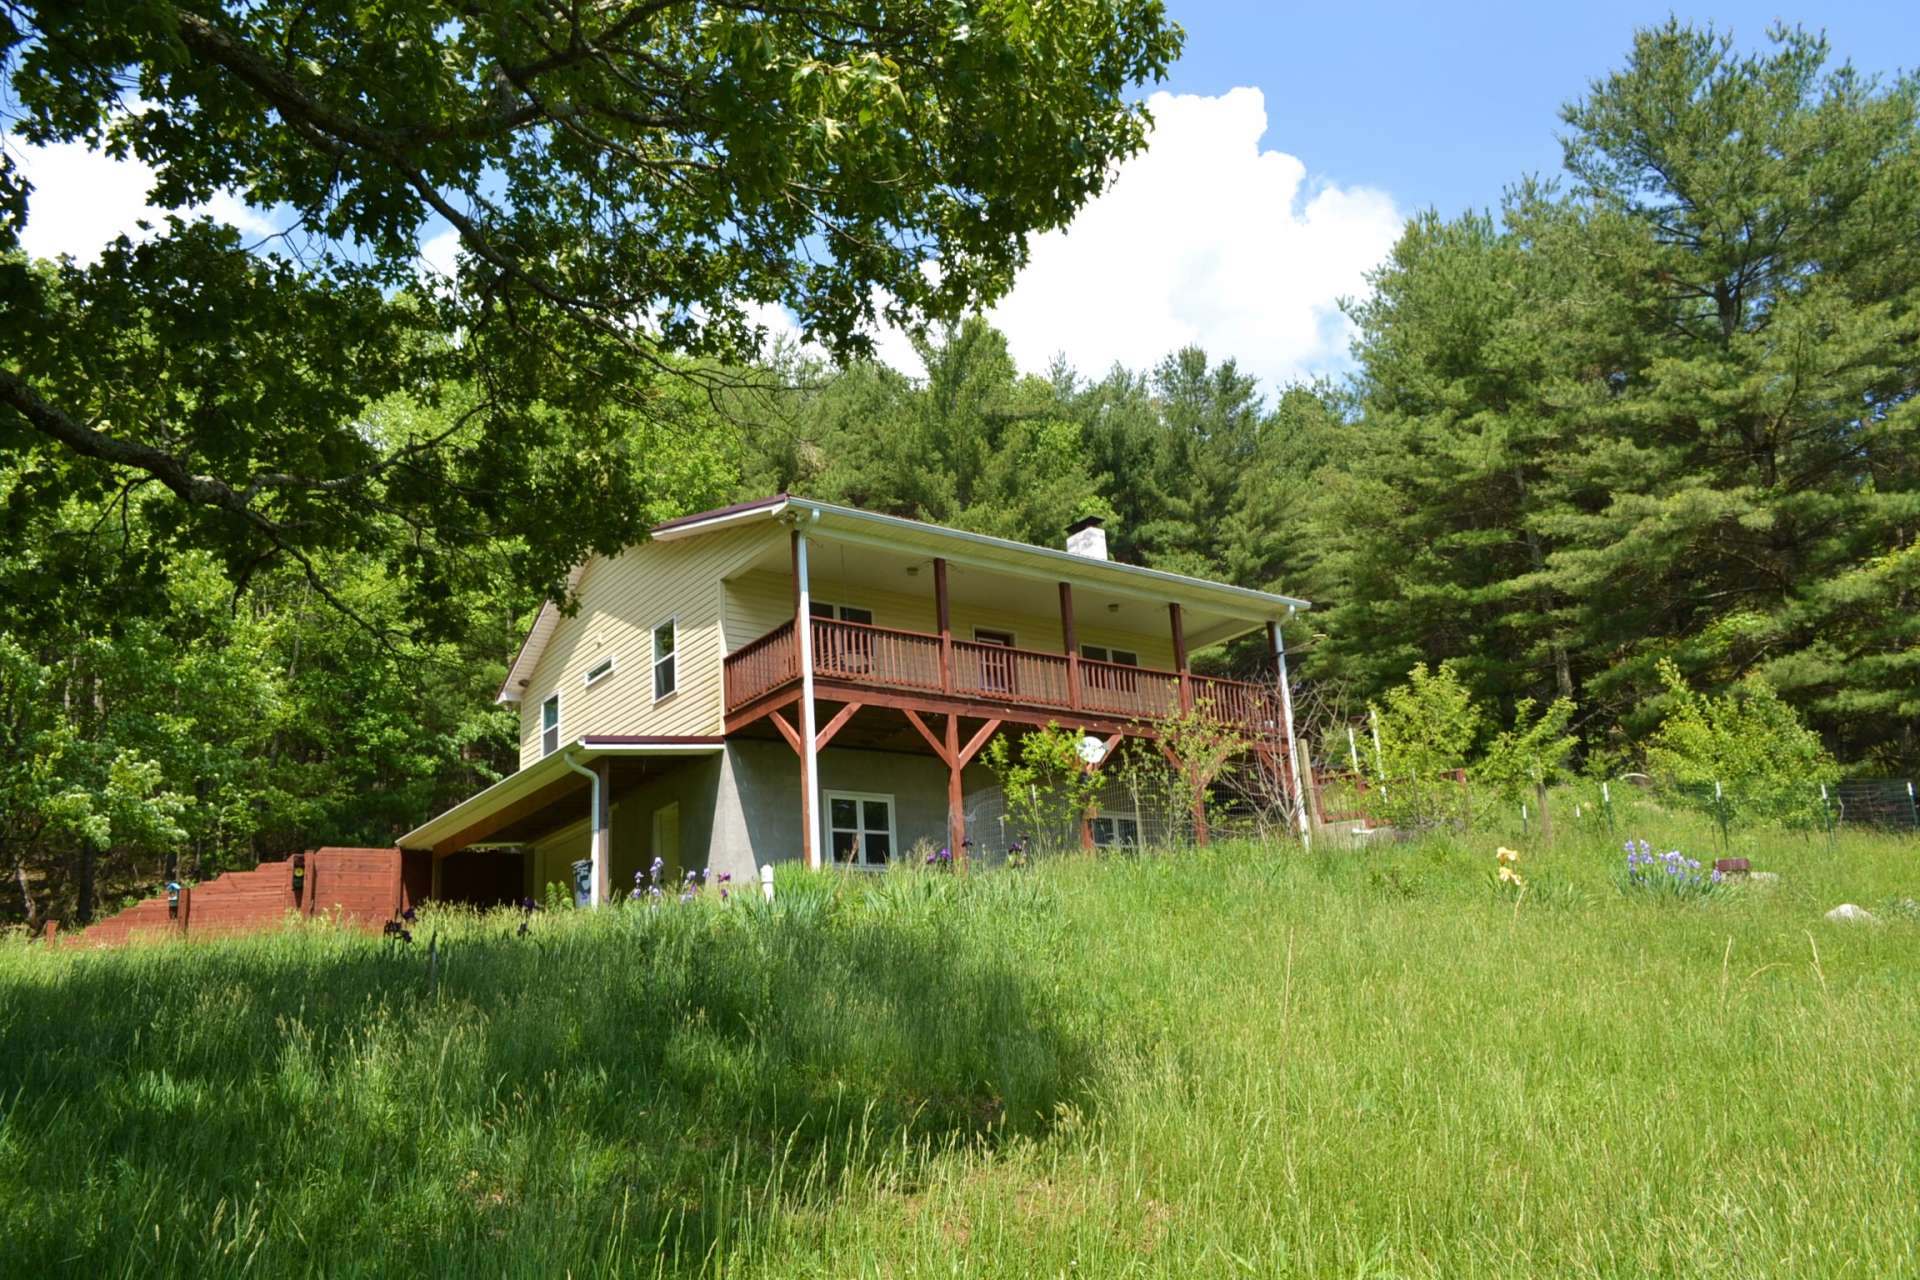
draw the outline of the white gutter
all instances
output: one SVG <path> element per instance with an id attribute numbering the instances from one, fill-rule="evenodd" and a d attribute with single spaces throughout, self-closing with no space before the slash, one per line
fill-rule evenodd
<path id="1" fill-rule="evenodd" d="M 573 756 L 573 746 L 562 751 L 563 764 L 572 771 L 588 778 L 591 784 L 590 812 L 591 830 L 591 859 L 592 865 L 589 902 L 594 908 L 603 905 L 606 895 L 606 889 L 608 830 L 603 820 L 602 797 L 602 781 L 599 771 L 582 766 Z"/>
<path id="2" fill-rule="evenodd" d="M 653 533 L 651 537 L 657 541 L 671 541 L 756 519 L 779 517 L 789 505 L 789 500 L 780 500 L 763 505 L 750 507 L 675 526 L 671 528 Z"/>
<path id="3" fill-rule="evenodd" d="M 1083 580 L 1088 576 L 1114 583 L 1114 579 L 1139 578 L 1209 594 L 1227 594 L 1265 603 L 1285 605 L 1291 612 L 1310 609 L 1310 601 L 1121 562 L 1097 560 L 1060 549 L 1032 544 L 837 505 L 793 499 L 789 505 L 855 521 L 878 524 L 903 533 L 933 534 L 985 548 L 1043 558 L 1056 564 L 1074 566 Z M 1006 570 L 1010 567 L 1001 560 L 974 561 L 984 567 Z M 1036 575 L 1052 580 L 1056 577 L 1052 570 Z M 897 547 L 899 543 L 887 538 L 881 545 Z M 1161 597 L 1154 595 L 1147 597 L 1158 601 Z"/>

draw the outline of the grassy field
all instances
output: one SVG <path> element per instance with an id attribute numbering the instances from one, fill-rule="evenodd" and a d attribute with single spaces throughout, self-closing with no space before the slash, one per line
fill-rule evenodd
<path id="1" fill-rule="evenodd" d="M 538 916 L 520 937 L 518 916 L 427 918 L 410 947 L 318 928 L 258 939 L 85 954 L 0 946 L 0 1272 L 10 1275 L 912 1276 L 1887 1276 L 1920 1272 L 1920 925 L 1902 900 L 1920 896 L 1920 844 L 1860 837 L 1744 843 L 1783 882 L 1688 902 L 1629 896 L 1616 885 L 1617 844 L 1578 836 L 1521 858 L 1529 894 L 1495 890 L 1491 841 L 1313 854 L 1241 846 L 1167 856 L 1066 861 L 965 879 L 901 872 L 874 882 L 785 875 L 775 910 L 751 901 Z M 1843 899 L 1880 911 L 1882 926 L 1832 926 L 1821 913 Z"/>

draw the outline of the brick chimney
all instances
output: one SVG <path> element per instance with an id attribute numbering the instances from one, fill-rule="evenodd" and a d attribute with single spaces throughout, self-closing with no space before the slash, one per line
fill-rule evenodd
<path id="1" fill-rule="evenodd" d="M 1108 560 L 1107 542 L 1102 517 L 1088 516 L 1074 522 L 1067 527 L 1066 550 L 1070 553 L 1100 560 Z"/>

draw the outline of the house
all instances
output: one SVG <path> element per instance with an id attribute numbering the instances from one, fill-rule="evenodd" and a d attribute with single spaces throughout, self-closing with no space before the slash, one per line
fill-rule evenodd
<path id="1" fill-rule="evenodd" d="M 1262 741 L 1262 763 L 1296 789 L 1290 700 L 1283 680 L 1258 685 L 1192 674 L 1191 652 L 1264 630 L 1275 667 L 1285 674 L 1279 624 L 1305 601 L 1111 561 L 1097 520 L 1075 525 L 1064 549 L 1039 547 L 784 494 L 664 522 L 645 544 L 586 562 L 572 578 L 578 612 L 542 607 L 498 694 L 521 713 L 520 770 L 400 838 L 414 875 L 430 875 L 433 897 L 505 901 L 572 881 L 576 861 L 590 863 L 592 901 L 624 891 L 656 856 L 671 870 L 702 867 L 747 882 L 768 862 L 874 868 L 902 858 L 918 842 L 964 850 L 968 798 L 994 786 L 975 757 L 993 734 L 1057 722 L 1083 731 L 1091 768 L 1126 735 L 1152 736 L 1154 720 L 1201 703 Z M 1128 815 L 1091 815 L 1086 833 L 1125 831 Z"/>

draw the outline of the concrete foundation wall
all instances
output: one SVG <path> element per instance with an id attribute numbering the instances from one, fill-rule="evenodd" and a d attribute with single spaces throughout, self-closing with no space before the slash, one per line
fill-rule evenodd
<path id="1" fill-rule="evenodd" d="M 709 860 L 714 872 L 729 871 L 737 883 L 754 878 L 759 866 L 800 859 L 800 758 L 786 743 L 745 739 L 729 740 L 722 760 Z M 820 790 L 888 794 L 893 797 L 897 857 L 905 858 L 917 841 L 929 841 L 937 848 L 947 844 L 947 769 L 931 755 L 830 748 L 819 753 Z M 971 764 L 963 773 L 963 792 L 970 793 L 992 786 L 993 778 L 983 768 Z M 825 831 L 818 821 L 823 802 L 815 800 L 816 830 Z"/>

